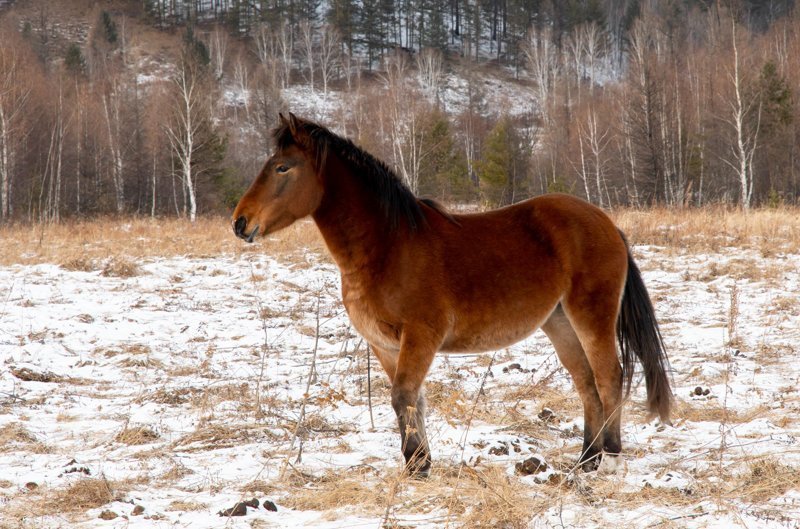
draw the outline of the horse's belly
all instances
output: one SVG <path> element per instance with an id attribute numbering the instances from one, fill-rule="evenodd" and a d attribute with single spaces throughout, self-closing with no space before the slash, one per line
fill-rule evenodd
<path id="1" fill-rule="evenodd" d="M 522 340 L 529 336 L 539 328 L 541 322 L 535 321 L 512 322 L 514 323 L 503 322 L 482 326 L 474 326 L 451 333 L 445 340 L 440 350 L 445 353 L 468 352 L 478 352 L 489 351 L 504 348 Z"/>

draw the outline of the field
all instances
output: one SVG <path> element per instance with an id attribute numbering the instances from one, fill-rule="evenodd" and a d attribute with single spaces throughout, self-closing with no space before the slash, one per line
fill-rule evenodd
<path id="1" fill-rule="evenodd" d="M 624 411 L 624 465 L 617 474 L 584 473 L 573 467 L 581 445 L 582 411 L 576 392 L 541 332 L 510 348 L 486 354 L 439 356 L 428 377 L 428 431 L 435 461 L 430 479 L 409 479 L 402 472 L 398 434 L 385 376 L 351 327 L 340 301 L 338 274 L 311 222 L 300 223 L 271 238 L 249 246 L 233 238 L 226 218 L 202 219 L 195 224 L 174 220 L 112 219 L 47 226 L 17 225 L 0 229 L 0 518 L 0 528 L 68 528 L 469 527 L 541 528 L 648 527 L 661 528 L 800 527 L 800 211 L 785 209 L 750 212 L 709 209 L 697 211 L 617 211 L 612 214 L 629 237 L 655 305 L 670 356 L 676 407 L 672 426 L 646 420 L 643 382 L 633 391 Z M 240 506 L 233 517 L 229 509 L 255 498 L 259 506 Z"/>

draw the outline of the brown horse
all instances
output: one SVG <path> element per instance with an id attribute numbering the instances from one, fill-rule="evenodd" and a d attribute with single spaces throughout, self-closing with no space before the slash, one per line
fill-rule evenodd
<path id="1" fill-rule="evenodd" d="M 651 302 L 623 235 L 600 209 L 570 195 L 547 195 L 482 214 L 452 215 L 434 202 L 417 198 L 382 162 L 322 126 L 290 115 L 274 131 L 276 149 L 235 209 L 232 222 L 236 235 L 250 243 L 258 235 L 273 233 L 311 214 L 341 272 L 343 301 L 354 327 L 368 341 L 391 381 L 391 403 L 397 415 L 406 467 L 413 474 L 428 475 L 431 461 L 424 423 L 423 382 L 436 352 L 490 351 L 515 343 L 541 328 L 552 342 L 561 361 L 571 375 L 584 407 L 584 440 L 579 462 L 595 469 L 603 453 L 614 456 L 621 452 L 620 413 L 624 389 L 629 392 L 634 369 L 634 355 L 642 362 L 650 411 L 668 422 L 671 403 L 666 356 Z M 614 334 L 620 342 L 622 365 L 618 359 Z M 615 463 L 617 457 L 607 457 L 602 464 Z"/>

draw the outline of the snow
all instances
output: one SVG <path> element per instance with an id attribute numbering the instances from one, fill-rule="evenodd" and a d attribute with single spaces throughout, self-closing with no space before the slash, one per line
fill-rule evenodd
<path id="1" fill-rule="evenodd" d="M 0 429 L 19 424 L 36 439 L 38 450 L 23 439 L 0 444 L 0 526 L 17 522 L 23 527 L 315 527 L 380 527 L 383 516 L 343 505 L 330 511 L 292 508 L 292 494 L 280 476 L 285 472 L 346 475 L 363 468 L 368 486 L 378 487 L 400 471 L 399 437 L 383 374 L 372 361 L 372 424 L 367 394 L 366 357 L 340 303 L 338 271 L 326 258 L 307 251 L 301 259 L 264 254 L 163 258 L 141 263 L 139 275 L 109 278 L 98 272 L 68 271 L 54 264 L 0 266 Z M 797 344 L 800 333 L 800 305 L 776 311 L 775 299 L 794 298 L 800 289 L 800 254 L 763 255 L 730 247 L 706 255 L 658 247 L 637 247 L 635 253 L 656 306 L 669 349 L 678 407 L 672 427 L 643 419 L 644 387 L 639 385 L 628 402 L 623 429 L 624 453 L 620 471 L 609 475 L 575 473 L 574 478 L 600 491 L 589 504 L 574 492 L 528 522 L 530 527 L 676 526 L 698 528 L 731 527 L 796 527 L 800 516 L 800 493 L 791 489 L 759 502 L 744 498 L 719 500 L 698 490 L 709 487 L 727 488 L 726 479 L 752 471 L 750 466 L 766 457 L 796 467 L 800 458 Z M 581 414 L 557 407 L 548 438 L 508 430 L 501 414 L 480 413 L 474 421 L 458 420 L 433 405 L 428 415 L 428 432 L 434 456 L 434 470 L 463 462 L 475 468 L 498 464 L 534 497 L 557 467 L 555 449 L 574 458 L 580 446 Z M 493 355 L 439 356 L 429 375 L 429 387 L 462 392 L 446 405 L 470 410 L 481 389 L 489 410 L 503 410 L 503 390 L 541 383 L 575 398 L 570 381 L 542 333 Z M 38 493 L 25 489 L 33 481 L 44 491 L 62 489 L 81 480 L 99 476 L 124 485 L 118 501 L 76 513 L 30 513 L 22 522 L 10 507 Z M 405 526 L 441 527 L 449 514 L 440 508 L 420 513 L 401 500 L 392 508 L 392 522 Z M 279 512 L 251 508 L 246 517 L 220 518 L 216 513 L 252 496 L 274 500 Z M 685 499 L 671 504 L 641 502 L 628 508 L 614 494 L 644 494 L 650 489 L 671 491 Z M 543 475 L 516 477 L 513 465 L 535 454 L 551 466 Z M 120 442 L 120 433 L 146 427 L 159 436 L 137 445 Z M 62 377 L 60 382 L 22 381 L 11 372 L 25 368 Z M 534 422 L 545 402 L 523 397 L 520 406 Z M 97 517 L 106 509 L 128 517 L 103 521 Z M 316 375 L 305 391 L 316 347 Z M 131 515 L 134 504 L 146 507 L 143 515 Z M 731 303 L 739 308 L 731 326 Z M 302 412 L 305 426 L 294 436 Z M 736 347 L 727 345 L 734 330 Z M 698 385 L 709 393 L 693 394 Z M 506 454 L 491 451 L 506 445 Z"/>

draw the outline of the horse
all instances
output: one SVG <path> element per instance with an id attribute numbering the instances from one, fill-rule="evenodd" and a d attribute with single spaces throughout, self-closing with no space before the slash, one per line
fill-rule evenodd
<path id="1" fill-rule="evenodd" d="M 484 213 L 454 214 L 432 200 L 417 198 L 386 164 L 326 127 L 291 114 L 279 116 L 279 124 L 272 133 L 276 149 L 238 203 L 231 218 L 235 235 L 248 242 L 283 229 L 302 217 L 312 216 L 341 275 L 342 300 L 353 326 L 368 343 L 391 382 L 391 404 L 397 416 L 406 471 L 421 478 L 430 474 L 431 454 L 425 430 L 423 383 L 437 352 L 450 353 L 493 351 L 513 344 L 541 328 L 552 343 L 559 359 L 573 380 L 584 408 L 583 446 L 577 463 L 586 470 L 615 470 L 621 451 L 621 406 L 630 390 L 637 357 L 646 381 L 648 411 L 668 424 L 672 401 L 665 348 L 649 295 L 623 233 L 602 210 L 570 194 L 548 194 Z M 620 345 L 619 359 L 614 338 Z"/>

